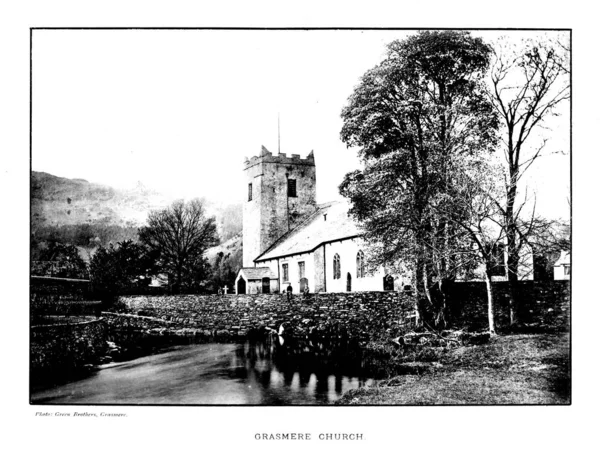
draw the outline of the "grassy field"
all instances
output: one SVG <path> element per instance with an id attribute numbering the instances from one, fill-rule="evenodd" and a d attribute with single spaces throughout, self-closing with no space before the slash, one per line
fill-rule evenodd
<path id="1" fill-rule="evenodd" d="M 571 392 L 570 388 L 569 335 L 565 334 L 517 334 L 494 337 L 488 344 L 473 346 L 461 346 L 447 351 L 435 362 L 406 364 L 405 369 L 417 370 L 411 374 L 402 374 L 378 383 L 377 385 L 348 392 L 339 400 L 337 404 L 360 405 L 446 405 L 471 404 L 570 404 Z"/>

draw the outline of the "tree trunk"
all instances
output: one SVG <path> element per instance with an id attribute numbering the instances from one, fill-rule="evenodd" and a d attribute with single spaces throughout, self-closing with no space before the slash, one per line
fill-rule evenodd
<path id="1" fill-rule="evenodd" d="M 506 222 L 507 254 L 506 272 L 509 286 L 510 326 L 519 324 L 519 304 L 517 288 L 518 284 L 519 251 L 517 245 L 517 229 L 516 220 L 514 217 L 514 207 L 516 196 L 516 177 L 519 175 L 515 172 L 512 172 L 511 179 L 512 182 L 508 190 L 506 215 L 505 224 Z"/>
<path id="2" fill-rule="evenodd" d="M 433 302 L 429 286 L 429 277 L 427 265 L 426 263 L 423 263 L 423 273 L 422 278 L 424 293 L 429 303 L 433 306 Z"/>
<path id="3" fill-rule="evenodd" d="M 439 277 L 438 284 L 438 288 L 440 292 L 440 304 L 437 315 L 436 320 L 436 326 L 444 328 L 448 325 L 447 308 L 447 299 L 445 291 L 446 289 L 445 279 Z"/>
<path id="4" fill-rule="evenodd" d="M 426 286 L 424 282 L 424 271 L 423 273 L 424 266 L 422 257 L 417 257 L 416 263 L 415 274 L 415 299 L 416 307 L 415 307 L 417 315 L 416 326 L 419 326 L 421 321 L 425 318 L 421 302 L 427 297 L 426 290 Z"/>
<path id="5" fill-rule="evenodd" d="M 510 325 L 516 325 L 520 322 L 519 315 L 518 283 L 518 276 L 516 272 L 511 271 L 510 266 L 508 272 L 509 294 L 510 318 Z M 515 268 L 518 267 L 518 258 L 512 262 L 516 261 Z"/>
<path id="6" fill-rule="evenodd" d="M 182 270 L 180 266 L 178 266 L 177 271 L 177 278 L 176 282 L 175 289 L 176 294 L 180 294 L 181 292 L 182 271 Z"/>
<path id="7" fill-rule="evenodd" d="M 490 335 L 496 335 L 495 327 L 494 308 L 494 297 L 492 285 L 492 280 L 491 263 L 486 263 L 486 273 L 485 271 L 486 279 L 487 296 L 488 304 L 488 321 L 489 331 Z"/>

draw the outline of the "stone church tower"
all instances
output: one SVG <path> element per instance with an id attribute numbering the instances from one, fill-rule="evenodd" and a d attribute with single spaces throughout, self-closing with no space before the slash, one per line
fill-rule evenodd
<path id="1" fill-rule="evenodd" d="M 247 182 L 247 195 L 243 210 L 243 267 L 254 267 L 254 259 L 264 252 L 278 239 L 296 226 L 305 218 L 316 211 L 316 177 L 314 156 L 312 150 L 305 160 L 294 154 L 289 157 L 282 153 L 274 155 L 263 146 L 260 155 L 244 161 L 244 171 Z"/>

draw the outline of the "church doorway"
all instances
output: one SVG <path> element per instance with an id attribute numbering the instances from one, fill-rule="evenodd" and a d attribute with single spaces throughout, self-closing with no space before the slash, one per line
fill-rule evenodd
<path id="1" fill-rule="evenodd" d="M 394 279 L 392 275 L 388 274 L 383 277 L 383 290 L 386 291 L 393 291 L 394 289 Z"/>
<path id="2" fill-rule="evenodd" d="M 300 292 L 303 293 L 304 293 L 305 288 L 308 287 L 308 279 L 306 278 L 301 278 L 300 281 Z"/>
<path id="3" fill-rule="evenodd" d="M 347 280 L 346 287 L 346 291 L 350 292 L 352 289 L 352 278 L 350 273 L 347 273 Z"/>
<path id="4" fill-rule="evenodd" d="M 266 277 L 262 278 L 262 293 L 265 294 L 269 294 L 270 292 L 270 279 L 269 277 Z"/>
<path id="5" fill-rule="evenodd" d="M 237 294 L 246 294 L 246 282 L 243 277 L 240 277 L 237 283 Z"/>

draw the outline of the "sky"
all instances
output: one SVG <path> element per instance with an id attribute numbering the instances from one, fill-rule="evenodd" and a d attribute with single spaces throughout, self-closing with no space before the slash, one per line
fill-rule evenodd
<path id="1" fill-rule="evenodd" d="M 383 59 L 386 44 L 414 33 L 406 30 L 367 31 L 181 30 L 35 30 L 33 35 L 32 120 L 32 169 L 68 178 L 79 178 L 120 188 L 130 188 L 140 183 L 172 198 L 205 197 L 216 202 L 229 203 L 244 201 L 245 183 L 242 171 L 244 158 L 258 155 L 263 145 L 273 153 L 278 152 L 278 116 L 281 153 L 305 155 L 313 149 L 317 168 L 317 200 L 321 203 L 341 198 L 337 188 L 346 173 L 360 167 L 356 151 L 345 146 L 338 137 L 343 123 L 339 114 L 363 74 Z M 538 212 L 550 218 L 568 217 L 570 184 L 569 127 L 568 105 L 564 105 L 559 116 L 552 119 L 548 126 L 551 131 L 547 154 L 530 169 L 525 180 L 531 194 L 536 194 Z M 488 40 L 496 39 L 500 32 L 472 32 Z M 532 34 L 511 32 L 514 39 Z"/>

